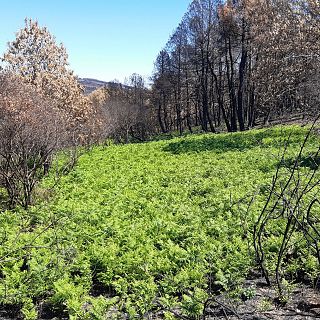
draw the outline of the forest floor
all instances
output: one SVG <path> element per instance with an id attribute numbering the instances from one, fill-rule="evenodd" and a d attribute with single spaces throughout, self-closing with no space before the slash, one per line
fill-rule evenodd
<path id="1" fill-rule="evenodd" d="M 211 305 L 209 305 L 206 311 L 207 315 L 206 320 L 223 319 L 227 319 L 232 320 L 236 319 L 257 320 L 267 320 L 271 319 L 280 320 L 284 319 L 297 320 L 303 320 L 320 319 L 320 292 L 310 287 L 300 284 L 293 288 L 287 303 L 284 305 L 280 305 L 277 301 L 277 292 L 275 289 L 268 286 L 263 278 L 257 278 L 245 281 L 245 286 L 255 291 L 254 297 L 250 299 L 245 299 L 235 302 L 222 295 L 216 298 Z"/>
<path id="2" fill-rule="evenodd" d="M 257 319 L 320 319 L 320 286 L 311 284 L 320 276 L 316 249 L 319 242 L 311 242 L 317 235 L 315 229 L 320 227 L 320 206 L 314 206 L 310 216 L 302 221 L 311 223 L 307 237 L 299 229 L 295 230 L 281 262 L 282 279 L 286 285 L 285 295 L 287 304 L 277 303 L 278 293 L 275 286 L 268 287 L 260 273 L 251 271 L 258 269 L 254 232 L 265 204 L 277 167 L 281 179 L 276 187 L 281 190 L 291 172 L 299 183 L 290 185 L 287 194 L 291 197 L 290 190 L 303 190 L 311 175 L 317 187 L 299 202 L 303 218 L 312 199 L 320 194 L 320 177 L 319 136 L 312 133 L 297 162 L 297 156 L 309 128 L 296 125 L 228 134 L 202 134 L 145 143 L 96 147 L 81 156 L 75 168 L 56 182 L 55 171 L 37 187 L 37 204 L 26 210 L 4 210 L 0 215 L 0 320 L 17 319 L 39 320 L 159 319 L 174 320 Z M 286 224 L 286 215 L 277 216 L 266 226 L 262 242 L 271 283 L 275 280 L 275 267 Z M 299 170 L 292 171 L 295 163 L 299 163 Z M 282 206 L 282 202 L 278 207 L 281 214 Z"/>

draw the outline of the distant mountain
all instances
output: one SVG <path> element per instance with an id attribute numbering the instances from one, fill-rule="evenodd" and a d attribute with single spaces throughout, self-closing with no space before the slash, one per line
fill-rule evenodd
<path id="1" fill-rule="evenodd" d="M 107 82 L 95 79 L 89 78 L 79 78 L 78 80 L 80 84 L 84 87 L 85 93 L 87 95 L 94 91 L 95 90 L 101 87 L 105 87 L 103 86 L 110 87 L 119 86 L 119 83 L 111 82 Z"/>

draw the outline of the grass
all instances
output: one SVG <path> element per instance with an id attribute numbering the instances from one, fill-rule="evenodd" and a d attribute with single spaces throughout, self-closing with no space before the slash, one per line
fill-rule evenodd
<path id="1" fill-rule="evenodd" d="M 170 320 L 176 312 L 186 317 L 196 317 L 202 313 L 205 300 L 210 296 L 224 290 L 236 292 L 249 270 L 255 266 L 252 238 L 253 225 L 266 200 L 266 190 L 279 163 L 281 151 L 290 134 L 290 142 L 285 161 L 291 164 L 308 129 L 297 126 L 291 126 L 229 134 L 203 134 L 146 143 L 97 147 L 82 156 L 74 170 L 62 177 L 50 202 L 43 201 L 28 210 L 7 211 L 0 214 L 0 301 L 3 306 L 18 306 L 25 318 L 34 320 L 44 304 L 54 316 L 67 316 L 71 319 L 99 319 L 126 316 L 142 318 L 148 314 L 162 311 L 163 316 Z M 306 172 L 311 169 L 310 155 L 317 148 L 318 138 L 312 137 L 305 152 L 302 169 Z M 309 262 L 296 266 L 315 276 L 316 265 Z M 50 185 L 53 180 L 49 177 L 39 188 L 40 196 Z M 305 255 L 312 258 L 312 252 L 304 248 Z M 248 211 L 248 206 L 253 195 L 255 199 Z M 277 243 L 279 234 L 272 243 Z M 283 167 L 283 177 L 287 173 Z"/>

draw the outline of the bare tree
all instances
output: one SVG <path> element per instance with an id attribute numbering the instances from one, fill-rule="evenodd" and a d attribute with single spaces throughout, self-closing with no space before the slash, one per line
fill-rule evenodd
<path id="1" fill-rule="evenodd" d="M 161 131 L 165 133 L 171 130 L 170 123 L 170 103 L 172 92 L 172 85 L 171 80 L 172 76 L 171 67 L 171 59 L 168 51 L 164 49 L 160 51 L 156 60 L 155 65 L 153 78 L 152 99 L 152 104 L 156 107 L 157 111 L 157 116 Z"/>
<path id="2" fill-rule="evenodd" d="M 145 87 L 143 77 L 137 74 L 133 74 L 129 79 L 125 85 L 118 83 L 114 83 L 106 87 L 97 89 L 90 94 L 89 98 L 94 108 L 96 116 L 99 120 L 100 128 L 103 132 L 102 136 L 112 138 L 119 142 L 129 143 L 130 139 L 142 141 L 146 139 L 154 130 L 155 126 L 152 110 L 149 106 L 149 98 L 148 91 Z"/>
<path id="3" fill-rule="evenodd" d="M 292 114 L 313 112 L 318 109 L 319 97 L 320 41 L 319 2 L 314 0 L 239 0 L 222 2 L 218 0 L 193 0 L 190 5 L 188 11 L 169 40 L 165 48 L 160 53 L 155 64 L 153 94 L 154 107 L 158 112 L 159 126 L 163 132 L 175 130 L 182 132 L 186 127 L 199 126 L 205 131 L 209 130 L 213 131 L 224 122 L 228 131 L 244 130 L 255 125 L 257 117 L 267 122 L 271 116 L 285 115 L 289 118 Z"/>

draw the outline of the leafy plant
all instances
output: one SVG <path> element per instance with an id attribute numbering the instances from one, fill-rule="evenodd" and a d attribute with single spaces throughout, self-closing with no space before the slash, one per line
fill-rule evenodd
<path id="1" fill-rule="evenodd" d="M 231 134 L 205 134 L 139 144 L 99 146 L 82 155 L 73 170 L 61 177 L 57 184 L 54 171 L 42 182 L 41 188 L 50 188 L 55 185 L 54 196 L 26 210 L 6 211 L 0 215 L 0 303 L 16 306 L 28 317 L 41 317 L 41 304 L 46 303 L 57 316 L 66 315 L 74 319 L 99 319 L 117 317 L 143 318 L 155 313 L 162 313 L 168 320 L 179 316 L 195 318 L 204 315 L 206 301 L 217 293 L 234 291 L 238 292 L 249 269 L 255 267 L 255 253 L 252 238 L 255 224 L 265 204 L 265 200 L 272 177 L 279 163 L 279 146 L 290 135 L 295 137 L 287 148 L 287 157 L 291 159 L 298 150 L 308 129 L 297 126 L 289 126 Z M 303 274 L 313 278 L 318 275 L 315 251 L 307 244 L 317 235 L 310 225 L 307 239 L 294 234 L 288 247 L 286 259 L 282 265 L 284 278 Z M 264 230 L 263 242 L 266 266 L 270 272 L 275 270 L 285 220 L 271 220 Z M 316 151 L 319 139 L 312 134 L 304 152 L 309 154 Z M 315 227 L 319 218 L 318 208 L 316 202 L 310 209 L 309 219 Z M 245 293 L 249 297 L 254 294 L 249 290 Z M 281 173 L 286 172 L 286 167 L 280 167 Z M 309 167 L 304 167 L 305 172 L 311 172 Z"/>

